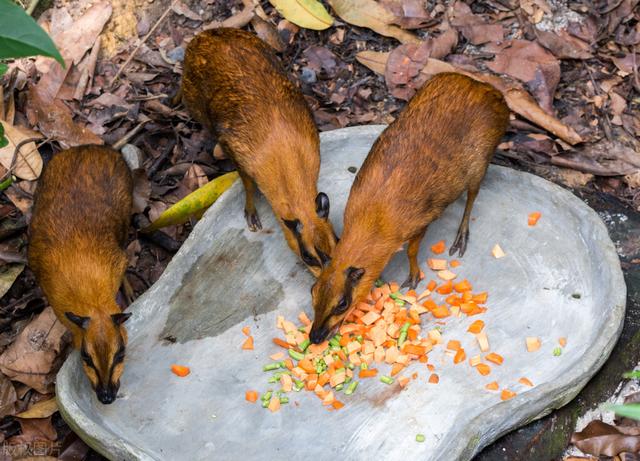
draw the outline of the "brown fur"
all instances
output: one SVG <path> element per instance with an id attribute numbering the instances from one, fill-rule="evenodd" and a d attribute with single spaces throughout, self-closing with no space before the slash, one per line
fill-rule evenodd
<path id="1" fill-rule="evenodd" d="M 112 367 L 117 350 L 126 344 L 127 336 L 124 327 L 113 319 L 112 315 L 123 315 L 116 301 L 116 295 L 122 282 L 128 259 L 122 248 L 126 242 L 132 202 L 132 179 L 128 168 L 118 151 L 102 146 L 83 146 L 69 149 L 58 154 L 49 162 L 39 182 L 30 229 L 29 263 L 58 318 L 73 334 L 74 346 L 90 356 L 94 367 L 84 364 L 85 371 L 95 389 L 117 388 L 123 369 L 122 362 Z M 80 317 L 89 317 L 88 325 L 84 329 L 68 319 L 68 312 Z"/>
<path id="2" fill-rule="evenodd" d="M 500 93 L 490 86 L 459 74 L 440 74 L 432 79 L 418 92 L 395 122 L 384 131 L 373 146 L 352 186 L 344 217 L 344 233 L 334 251 L 332 262 L 321 275 L 312 292 L 315 315 L 313 334 L 317 339 L 340 324 L 346 314 L 333 315 L 334 309 L 344 295 L 351 300 L 350 306 L 364 299 L 374 280 L 378 278 L 394 252 L 405 243 L 409 242 L 410 277 L 407 284 L 415 287 L 419 274 L 416 256 L 421 241 L 429 224 L 440 216 L 444 209 L 464 192 L 468 192 L 467 206 L 453 248 L 463 253 L 468 233 L 468 220 L 472 205 L 495 149 L 508 126 L 509 112 Z M 363 269 L 363 275 L 356 271 L 348 278 L 349 268 Z"/>
<path id="3" fill-rule="evenodd" d="M 270 47 L 252 34 L 237 29 L 216 29 L 202 32 L 191 41 L 186 51 L 182 84 L 182 99 L 191 114 L 214 134 L 225 153 L 236 163 L 245 187 L 247 220 L 252 231 L 261 227 L 252 201 L 256 187 L 262 191 L 280 222 L 289 246 L 300 256 L 302 252 L 295 234 L 283 222 L 299 220 L 302 226 L 299 238 L 305 251 L 318 261 L 322 259 L 317 250 L 329 256 L 335 245 L 335 236 L 330 222 L 316 214 L 317 181 L 320 167 L 319 138 L 309 109 L 301 93 L 288 78 Z M 316 276 L 320 273 L 320 267 L 309 267 Z"/>

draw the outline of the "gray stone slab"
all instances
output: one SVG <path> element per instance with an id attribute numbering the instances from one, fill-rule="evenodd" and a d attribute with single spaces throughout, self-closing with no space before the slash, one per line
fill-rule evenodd
<path id="1" fill-rule="evenodd" d="M 624 315 L 626 290 L 616 251 L 599 216 L 570 193 L 538 177 L 493 165 L 489 170 L 472 214 L 470 243 L 457 274 L 470 279 L 477 290 L 489 290 L 488 310 L 483 316 L 492 349 L 504 356 L 506 363 L 484 378 L 467 365 L 456 365 L 438 349 L 430 354 L 430 362 L 437 364 L 441 384 L 427 386 L 425 364 L 413 363 L 408 372 L 418 371 L 421 377 L 403 390 L 371 380 L 362 384 L 355 395 L 343 399 L 348 406 L 337 412 L 327 412 L 310 393 L 293 394 L 292 401 L 299 401 L 274 414 L 244 401 L 245 389 L 266 389 L 266 380 L 261 368 L 275 348 L 270 342 L 275 333 L 276 314 L 294 318 L 301 309 L 311 315 L 309 288 L 313 279 L 289 250 L 265 201 L 257 201 L 265 231 L 254 234 L 245 229 L 242 188 L 238 182 L 206 212 L 158 282 L 131 306 L 129 355 L 118 401 L 106 407 L 97 402 L 82 373 L 77 352 L 69 358 L 58 375 L 57 393 L 62 415 L 87 443 L 111 459 L 172 460 L 308 458 L 316 460 L 408 459 L 468 459 L 497 437 L 569 402 L 606 360 L 620 333 Z M 323 162 L 319 187 L 331 196 L 331 218 L 340 233 L 342 213 L 354 175 L 347 168 L 359 167 L 383 126 L 366 126 L 333 131 L 321 134 Z M 463 200 L 458 200 L 429 228 L 419 256 L 423 262 L 430 244 L 444 237 L 450 244 L 462 214 Z M 472 336 L 465 331 L 472 319 L 448 319 L 443 337 L 461 339 L 470 356 L 478 352 Z M 385 278 L 403 280 L 407 274 L 405 254 L 397 253 L 385 271 Z M 502 403 L 497 395 L 483 389 L 492 379 L 519 392 L 515 398 Z M 243 325 L 250 325 L 255 338 L 255 352 L 240 351 Z M 171 363 L 188 364 L 193 372 L 186 378 L 177 378 L 168 370 Z M 538 353 L 526 353 L 524 337 L 539 336 L 544 344 Z M 526 226 L 527 214 L 536 209 L 544 214 L 535 229 Z M 563 335 L 569 342 L 561 357 L 552 357 L 552 350 Z M 499 261 L 489 256 L 494 243 L 499 243 L 508 255 Z M 522 375 L 537 384 L 530 390 L 516 384 Z M 415 433 L 425 433 L 426 443 L 415 443 Z M 175 344 L 161 340 L 173 335 Z"/>

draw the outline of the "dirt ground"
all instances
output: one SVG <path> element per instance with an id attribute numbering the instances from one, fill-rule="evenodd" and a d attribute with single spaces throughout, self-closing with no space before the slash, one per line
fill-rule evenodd
<path id="1" fill-rule="evenodd" d="M 298 27 L 281 16 L 267 0 L 254 3 L 229 0 L 116 0 L 112 1 L 60 0 L 42 3 L 36 11 L 40 24 L 52 34 L 69 66 L 66 70 L 41 58 L 15 61 L 2 81 L 0 119 L 19 130 L 16 140 L 34 139 L 27 166 L 45 163 L 64 147 L 98 141 L 124 148 L 136 169 L 135 214 L 127 248 L 130 259 L 127 277 L 138 296 L 154 284 L 197 220 L 144 236 L 137 231 L 179 200 L 221 174 L 234 169 L 230 161 L 211 156 L 215 141 L 192 119 L 182 106 L 173 107 L 170 100 L 178 89 L 185 46 L 201 29 L 230 25 L 254 32 L 276 49 L 285 69 L 303 92 L 321 132 L 359 124 L 390 124 L 435 66 L 453 66 L 454 70 L 493 76 L 503 89 L 527 96 L 514 104 L 510 128 L 493 162 L 528 171 L 566 187 L 602 212 L 613 207 L 636 222 L 640 204 L 639 108 L 640 100 L 637 47 L 640 43 L 640 10 L 637 0 L 605 0 L 593 3 L 558 0 L 491 0 L 487 1 L 381 0 L 360 9 L 355 1 L 337 0 L 323 3 L 336 22 L 322 32 Z M 12 458 L 29 455 L 27 448 L 37 441 L 47 444 L 47 453 L 62 459 L 102 459 L 73 434 L 54 409 L 30 418 L 15 416 L 53 397 L 53 376 L 70 350 L 68 334 L 59 328 L 25 261 L 30 213 L 39 173 L 19 172 L 18 166 L 6 152 L 0 169 L 3 179 L 13 174 L 18 177 L 0 198 L 0 443 L 25 449 Z M 623 266 L 630 282 L 636 280 L 640 253 L 640 239 L 628 227 L 621 231 L 610 226 L 624 244 Z M 519 450 L 536 436 L 525 436 L 511 454 L 494 445 L 479 459 L 523 459 Z M 621 380 L 611 376 L 599 394 L 575 412 L 583 412 L 610 396 Z M 571 419 L 555 452 L 525 459 L 560 457 L 573 430 Z M 636 355 L 618 362 L 622 367 L 637 363 L 640 349 L 634 347 Z M 44 330 L 46 341 L 33 345 L 28 340 Z M 23 358 L 8 364 L 9 355 Z"/>

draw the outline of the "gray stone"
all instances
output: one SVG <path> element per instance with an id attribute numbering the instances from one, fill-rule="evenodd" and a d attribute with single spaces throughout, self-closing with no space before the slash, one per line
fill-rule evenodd
<path id="1" fill-rule="evenodd" d="M 181 62 L 184 60 L 185 50 L 183 47 L 179 46 L 171 50 L 167 53 L 167 56 L 171 61 L 176 62 Z"/>
<path id="2" fill-rule="evenodd" d="M 467 364 L 454 365 L 439 347 L 428 355 L 440 376 L 439 385 L 428 385 L 424 364 L 412 363 L 407 372 L 417 371 L 420 377 L 403 390 L 371 380 L 362 382 L 354 396 L 340 398 L 348 405 L 342 410 L 329 413 L 311 393 L 292 394 L 292 403 L 274 414 L 244 401 L 244 391 L 268 389 L 262 366 L 277 349 L 271 342 L 277 314 L 294 320 L 302 309 L 311 317 L 309 288 L 314 280 L 286 246 L 276 221 L 263 198 L 256 203 L 265 229 L 261 234 L 247 231 L 243 214 L 244 195 L 239 181 L 209 209 L 155 285 L 131 306 L 128 355 L 119 399 L 108 407 L 98 403 L 82 371 L 78 354 L 72 354 L 58 374 L 57 394 L 62 415 L 86 442 L 111 459 L 263 459 L 308 457 L 315 460 L 414 459 L 468 459 L 499 436 L 569 402 L 603 364 L 621 332 L 626 290 L 615 249 L 599 216 L 569 192 L 535 176 L 492 165 L 473 210 L 469 246 L 457 274 L 470 280 L 476 289 L 489 291 L 488 311 L 482 315 L 492 350 L 504 356 L 506 362 L 484 378 Z M 333 131 L 321 134 L 323 159 L 319 189 L 330 193 L 331 217 L 339 234 L 342 229 L 342 215 L 354 174 L 348 168 L 359 167 L 383 126 L 367 126 Z M 450 244 L 460 220 L 464 203 L 460 198 L 429 228 L 418 259 L 424 262 L 430 245 L 443 238 Z M 479 353 L 473 336 L 465 331 L 475 318 L 448 319 L 443 329 L 443 338 L 461 340 L 469 357 Z M 383 273 L 387 279 L 403 280 L 407 274 L 406 255 L 398 252 Z M 519 393 L 516 397 L 503 403 L 497 394 L 483 389 L 492 380 Z M 249 324 L 255 339 L 255 351 L 241 351 L 242 327 Z M 537 353 L 526 352 L 524 337 L 540 336 L 543 346 Z M 191 375 L 178 379 L 168 370 L 173 363 L 191 366 Z M 551 355 L 559 337 L 568 337 L 568 344 L 559 358 Z M 527 213 L 540 210 L 543 216 L 535 228 L 527 227 Z M 497 261 L 490 254 L 495 243 L 499 243 L 508 256 Z M 529 389 L 517 383 L 520 377 L 527 376 L 536 386 Z M 416 433 L 426 434 L 426 443 L 415 443 Z M 428 329 L 436 325 L 431 317 L 422 321 Z M 256 303 L 255 294 L 264 294 L 265 303 Z M 162 340 L 170 335 L 174 342 Z"/>
<path id="3" fill-rule="evenodd" d="M 304 83 L 311 84 L 316 82 L 317 80 L 316 72 L 312 69 L 308 67 L 303 67 L 301 71 L 301 79 Z"/>
<path id="4" fill-rule="evenodd" d="M 124 159 L 128 165 L 131 171 L 141 168 L 142 164 L 144 160 L 144 154 L 140 148 L 132 144 L 125 144 L 121 149 L 121 153 Z"/>

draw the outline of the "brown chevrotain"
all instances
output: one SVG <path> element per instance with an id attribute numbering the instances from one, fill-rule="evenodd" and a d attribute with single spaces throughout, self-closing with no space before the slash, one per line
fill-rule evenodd
<path id="1" fill-rule="evenodd" d="M 128 168 L 120 153 L 108 147 L 93 145 L 72 148 L 57 154 L 48 164 L 39 182 L 30 229 L 29 264 L 58 318 L 72 333 L 75 348 L 80 349 L 84 369 L 99 400 L 105 404 L 112 403 L 116 397 L 123 368 L 127 335 L 123 323 L 131 314 L 123 313 L 116 302 L 116 296 L 123 279 L 127 264 L 127 256 L 123 249 L 127 237 L 132 201 L 132 179 Z"/>
<path id="2" fill-rule="evenodd" d="M 221 28 L 202 32 L 189 43 L 186 51 L 181 92 L 183 101 L 193 116 L 211 131 L 224 151 L 236 164 L 246 192 L 245 215 L 250 230 L 255 231 L 262 228 L 254 203 L 256 188 L 262 191 L 280 222 L 287 242 L 316 276 L 328 261 L 336 242 L 336 238 L 328 218 L 329 200 L 325 193 L 317 193 L 317 181 L 320 167 L 319 138 L 309 109 L 301 93 L 287 77 L 272 49 L 254 35 L 241 30 Z"/>
<path id="3" fill-rule="evenodd" d="M 314 343 L 322 342 L 342 321 L 352 306 L 364 299 L 372 284 L 379 276 L 395 251 L 407 241 L 410 272 L 405 285 L 415 287 L 419 281 L 418 250 L 428 225 L 466 190 L 467 196 L 465 211 L 450 253 L 464 254 L 469 233 L 469 216 L 483 177 L 497 145 L 504 134 L 509 120 L 509 111 L 500 93 L 491 86 L 461 75 L 448 73 L 437 75 L 424 85 L 396 120 L 377 139 L 356 177 L 351 189 L 344 216 L 344 232 L 333 253 L 331 262 L 321 275 L 312 290 L 315 319 L 309 336 Z"/>

